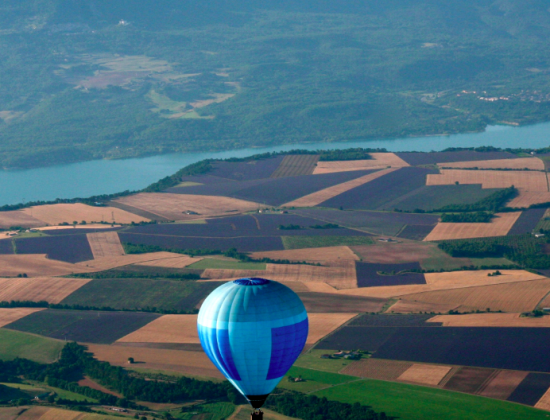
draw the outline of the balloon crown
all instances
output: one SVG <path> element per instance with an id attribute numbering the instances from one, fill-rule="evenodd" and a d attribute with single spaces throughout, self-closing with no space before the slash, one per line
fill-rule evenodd
<path id="1" fill-rule="evenodd" d="M 253 286 L 264 285 L 270 282 L 270 281 L 265 279 L 259 278 L 241 278 L 243 279 L 238 279 L 233 282 L 237 284 L 245 286 Z"/>

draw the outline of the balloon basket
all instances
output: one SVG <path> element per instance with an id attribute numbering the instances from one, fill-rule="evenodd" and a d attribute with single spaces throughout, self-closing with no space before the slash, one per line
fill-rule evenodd
<path id="1" fill-rule="evenodd" d="M 260 410 L 256 410 L 251 413 L 251 420 L 263 420 L 263 412 Z"/>

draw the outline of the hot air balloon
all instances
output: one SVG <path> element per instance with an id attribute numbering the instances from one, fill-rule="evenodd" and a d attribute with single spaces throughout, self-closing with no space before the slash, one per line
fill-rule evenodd
<path id="1" fill-rule="evenodd" d="M 243 395 L 255 409 L 259 409 L 273 390 L 288 371 L 303 349 L 308 335 L 308 319 L 306 310 L 301 300 L 291 289 L 278 282 L 259 278 L 243 278 L 225 284 L 215 289 L 206 299 L 201 307 L 198 317 L 198 333 L 203 349 L 214 364 Z"/>

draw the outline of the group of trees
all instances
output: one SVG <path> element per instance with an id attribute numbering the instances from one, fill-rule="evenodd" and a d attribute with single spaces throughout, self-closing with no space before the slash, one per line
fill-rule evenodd
<path id="1" fill-rule="evenodd" d="M 446 213 L 442 214 L 441 218 L 441 222 L 454 223 L 489 223 L 494 216 L 493 214 L 481 211 L 473 213 Z"/>

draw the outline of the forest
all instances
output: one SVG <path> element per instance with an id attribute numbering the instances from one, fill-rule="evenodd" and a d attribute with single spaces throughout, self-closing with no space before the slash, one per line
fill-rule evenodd
<path id="1" fill-rule="evenodd" d="M 172 152 L 224 150 L 308 142 L 401 137 L 479 131 L 489 124 L 528 124 L 550 120 L 549 46 L 550 24 L 548 6 L 544 0 L 465 0 L 460 2 L 345 0 L 336 5 L 325 1 L 288 2 L 284 1 L 216 0 L 205 5 L 191 0 L 133 0 L 82 2 L 75 0 L 23 0 L 16 2 L 0 1 L 0 167 L 25 168 L 95 159 L 140 156 Z"/>

